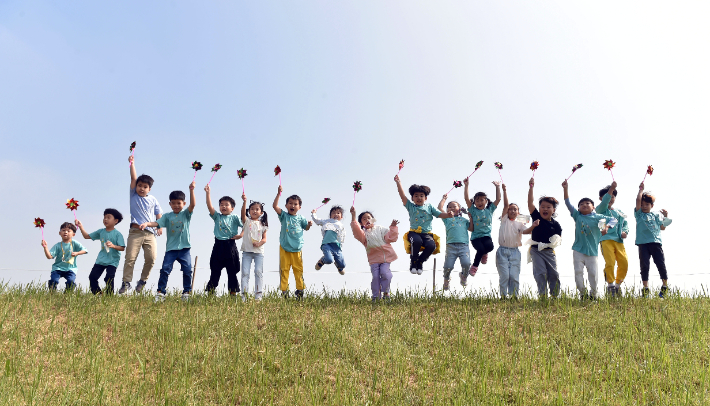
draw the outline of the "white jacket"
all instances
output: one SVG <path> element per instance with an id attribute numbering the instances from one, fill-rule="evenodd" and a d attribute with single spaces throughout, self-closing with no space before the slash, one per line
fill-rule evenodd
<path id="1" fill-rule="evenodd" d="M 317 217 L 315 213 L 312 213 L 312 218 L 315 224 L 321 226 L 322 235 L 325 236 L 327 231 L 332 231 L 336 232 L 338 240 L 341 245 L 344 244 L 346 232 L 344 227 L 340 220 L 330 219 L 324 219 L 322 220 Z"/>

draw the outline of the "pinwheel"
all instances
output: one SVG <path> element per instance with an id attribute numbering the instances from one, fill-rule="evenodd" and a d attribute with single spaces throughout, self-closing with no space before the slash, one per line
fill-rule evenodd
<path id="1" fill-rule="evenodd" d="M 405 160 L 401 160 L 399 163 L 399 169 L 397 175 L 399 175 L 399 174 L 402 169 L 404 165 Z"/>
<path id="2" fill-rule="evenodd" d="M 652 175 L 654 170 L 654 168 L 650 165 L 648 165 L 646 173 L 642 182 L 642 183 L 645 182 L 646 176 L 648 175 Z"/>
<path id="3" fill-rule="evenodd" d="M 68 198 L 66 205 L 67 209 L 70 209 L 74 215 L 75 219 L 76 220 L 77 220 L 76 213 L 76 211 L 79 206 L 78 201 L 73 198 L 69 199 Z"/>
<path id="4" fill-rule="evenodd" d="M 239 171 L 238 169 L 238 177 L 241 179 L 243 188 L 243 194 L 245 193 L 244 188 L 244 177 L 248 176 L 247 175 L 247 171 L 243 168 L 242 167 Z"/>
<path id="5" fill-rule="evenodd" d="M 33 223 L 35 226 L 41 229 L 42 236 L 42 240 L 44 240 L 43 233 L 43 229 L 45 225 L 45 221 L 42 219 L 38 217 L 37 219 L 36 217 Z"/>
<path id="6" fill-rule="evenodd" d="M 361 189 L 362 191 L 362 182 L 360 181 L 355 181 L 353 185 L 354 193 L 353 202 L 352 206 L 354 207 L 354 203 L 356 195 Z"/>
<path id="7" fill-rule="evenodd" d="M 603 165 L 605 169 L 609 170 L 610 173 L 612 177 L 612 180 L 615 181 L 613 174 L 612 169 L 615 165 L 615 161 L 614 163 L 611 159 L 604 161 Z"/>
<path id="8" fill-rule="evenodd" d="M 567 178 L 565 179 L 567 180 L 572 177 L 577 170 L 583 167 L 583 163 L 582 165 L 581 163 L 574 166 L 573 166 L 571 175 Z"/>
<path id="9" fill-rule="evenodd" d="M 532 175 L 533 179 L 535 175 L 535 171 L 538 169 L 539 165 L 539 162 L 537 161 L 533 161 L 530 166 L 530 168 L 533 172 L 533 177 Z"/>
<path id="10" fill-rule="evenodd" d="M 320 209 L 321 208 L 327 204 L 331 199 L 329 198 L 324 198 L 322 202 L 322 205 L 315 209 L 316 210 Z"/>
<path id="11" fill-rule="evenodd" d="M 275 175 L 273 176 L 279 176 L 279 184 L 281 187 L 281 170 L 280 166 L 277 165 L 274 170 Z"/>
<path id="12" fill-rule="evenodd" d="M 136 146 L 136 142 L 135 141 L 131 143 L 129 151 L 131 152 L 131 156 L 134 157 L 134 151 Z M 129 168 L 132 164 L 132 162 L 129 162 Z"/>
<path id="13" fill-rule="evenodd" d="M 476 165 L 474 170 L 466 179 L 470 178 L 482 165 L 484 161 L 479 161 Z"/>
<path id="14" fill-rule="evenodd" d="M 218 162 L 218 164 L 215 164 L 213 168 L 211 170 L 213 173 L 211 177 L 209 183 L 208 181 L 208 186 L 211 182 L 211 181 L 216 173 L 216 172 L 222 168 L 222 164 L 221 166 Z"/>
<path id="15" fill-rule="evenodd" d="M 502 168 L 503 170 L 503 164 L 499 162 L 495 162 L 494 164 L 497 169 L 498 170 L 501 181 L 502 184 L 503 182 L 502 175 L 500 171 Z"/>
<path id="16" fill-rule="evenodd" d="M 456 181 L 456 179 L 453 183 L 453 187 L 447 192 L 447 196 L 454 188 L 458 188 L 464 185 L 463 184 L 461 181 Z"/>
<path id="17" fill-rule="evenodd" d="M 193 183 L 195 180 L 197 171 L 201 170 L 203 165 L 199 162 L 198 161 L 194 161 L 192 164 L 192 168 L 195 172 L 193 178 Z"/>

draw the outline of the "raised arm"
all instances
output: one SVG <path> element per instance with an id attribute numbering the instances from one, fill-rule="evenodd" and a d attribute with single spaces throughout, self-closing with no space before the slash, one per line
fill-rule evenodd
<path id="1" fill-rule="evenodd" d="M 444 204 L 447 200 L 447 194 L 444 194 L 442 198 L 437 207 L 438 210 L 442 212 L 444 211 Z"/>
<path id="2" fill-rule="evenodd" d="M 215 210 L 211 202 L 211 197 L 210 186 L 206 185 L 204 189 L 206 193 L 206 200 L 207 206 L 210 216 L 214 215 L 215 211 Z"/>
<path id="3" fill-rule="evenodd" d="M 187 210 L 191 213 L 193 213 L 195 206 L 196 202 L 194 188 L 195 190 L 195 181 L 194 181 L 190 184 L 189 188 L 190 192 L 190 203 Z"/>
<path id="4" fill-rule="evenodd" d="M 41 244 L 43 248 L 45 255 L 47 259 L 53 259 L 53 257 L 50 252 L 48 248 L 47 244 L 45 240 L 42 240 Z"/>
<path id="5" fill-rule="evenodd" d="M 81 232 L 82 236 L 86 239 L 91 239 L 91 238 L 88 232 L 84 229 L 83 225 L 80 220 L 75 220 L 75 225 L 78 227 Z"/>
<path id="6" fill-rule="evenodd" d="M 130 189 L 135 189 L 136 185 L 137 175 L 135 167 L 134 156 L 129 156 L 128 160 L 131 164 L 130 165 L 130 176 L 131 178 Z"/>
<path id="7" fill-rule="evenodd" d="M 502 211 L 502 216 L 506 216 L 508 211 L 509 203 L 507 192 L 507 189 L 505 184 L 502 184 L 503 196 L 504 205 Z"/>
<path id="8" fill-rule="evenodd" d="M 562 184 L 562 185 L 564 192 L 565 205 L 571 213 L 573 213 L 575 209 L 574 208 L 570 202 L 569 198 L 568 187 L 568 183 L 566 179 Z"/>
<path id="9" fill-rule="evenodd" d="M 639 186 L 639 191 L 637 195 L 636 202 L 636 211 L 640 210 L 641 208 L 641 204 L 644 188 L 644 183 L 642 182 Z"/>
<path id="10" fill-rule="evenodd" d="M 325 222 L 325 221 L 318 218 L 316 214 L 316 210 L 312 210 L 311 214 L 313 222 L 318 225 L 321 226 L 326 223 Z"/>
<path id="11" fill-rule="evenodd" d="M 465 186 L 464 191 L 464 197 L 467 208 L 470 208 L 472 205 L 472 203 L 469 197 L 469 178 L 465 178 L 463 182 Z"/>
<path id="12" fill-rule="evenodd" d="M 401 181 L 398 175 L 396 175 L 394 179 L 397 185 L 399 195 L 402 201 L 403 205 L 407 206 L 406 205 L 408 201 L 408 199 L 402 187 L 401 182 Z"/>
<path id="13" fill-rule="evenodd" d="M 501 198 L 500 182 L 494 181 L 493 183 L 496 187 L 496 199 L 493 203 L 496 207 L 499 205 Z"/>
<path id="14" fill-rule="evenodd" d="M 534 204 L 534 190 L 533 192 L 534 186 L 534 178 L 531 178 L 529 182 L 528 203 L 527 201 L 528 205 L 529 213 L 532 214 L 536 209 L 536 208 Z"/>
<path id="15" fill-rule="evenodd" d="M 241 209 L 241 219 L 243 224 L 247 223 L 246 222 L 246 206 L 247 198 L 245 194 L 243 193 L 241 197 L 242 197 L 243 203 Z"/>
<path id="16" fill-rule="evenodd" d="M 276 211 L 277 215 L 280 215 L 282 211 L 282 210 L 278 205 L 279 201 L 282 191 L 283 190 L 281 184 L 278 188 L 278 191 L 276 196 L 272 205 L 273 209 Z"/>

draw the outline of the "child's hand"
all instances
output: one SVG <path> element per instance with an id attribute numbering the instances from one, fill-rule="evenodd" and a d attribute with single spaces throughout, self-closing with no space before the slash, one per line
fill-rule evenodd
<path id="1" fill-rule="evenodd" d="M 623 239 L 627 238 L 628 234 L 626 232 L 622 232 L 621 234 L 621 238 Z"/>
<path id="2" fill-rule="evenodd" d="M 617 186 L 617 182 L 615 181 L 613 181 L 611 185 L 611 187 L 615 189 Z"/>
<path id="3" fill-rule="evenodd" d="M 148 223 L 144 223 L 139 225 L 140 230 L 144 230 L 147 226 Z"/>
<path id="4" fill-rule="evenodd" d="M 455 217 L 454 212 L 452 211 L 448 211 L 447 213 L 450 217 L 451 218 Z"/>
<path id="5" fill-rule="evenodd" d="M 350 209 L 350 212 L 352 216 L 355 216 L 356 215 L 356 211 L 353 205 Z"/>
<path id="6" fill-rule="evenodd" d="M 72 257 L 76 257 L 76 256 L 80 255 L 79 252 L 72 252 L 71 255 Z"/>
<path id="7" fill-rule="evenodd" d="M 194 190 L 196 186 L 196 184 L 194 180 L 193 183 L 192 181 L 189 187 L 189 190 Z"/>
<path id="8" fill-rule="evenodd" d="M 536 220 L 532 223 L 532 227 L 534 228 L 538 226 L 539 226 L 540 222 L 539 218 L 538 220 Z"/>
<path id="9" fill-rule="evenodd" d="M 569 188 L 568 187 L 568 183 L 566 179 L 562 184 L 562 187 L 565 189 Z"/>
<path id="10" fill-rule="evenodd" d="M 606 235 L 610 227 L 610 226 L 607 225 L 602 231 L 601 229 L 601 233 L 603 236 Z"/>
<path id="11" fill-rule="evenodd" d="M 315 208 L 314 210 L 311 211 L 312 214 L 315 214 L 316 212 Z"/>
<path id="12" fill-rule="evenodd" d="M 45 240 L 42 240 L 41 245 L 46 248 L 47 246 L 47 244 Z"/>
<path id="13" fill-rule="evenodd" d="M 442 200 L 446 201 L 448 198 L 448 194 L 444 194 L 442 197 Z"/>
<path id="14" fill-rule="evenodd" d="M 463 182 L 467 187 L 469 184 L 469 179 L 468 177 L 464 179 Z"/>
<path id="15" fill-rule="evenodd" d="M 391 227 L 395 226 L 396 227 L 399 223 L 399 221 L 397 220 L 393 220 L 390 226 Z"/>
<path id="16" fill-rule="evenodd" d="M 663 213 L 663 216 L 667 218 L 668 217 L 668 213 L 667 210 L 663 209 L 661 210 L 660 211 L 662 215 Z"/>
<path id="17" fill-rule="evenodd" d="M 76 221 L 75 219 L 75 224 L 78 228 L 82 228 L 83 226 L 83 224 L 77 219 Z"/>
<path id="18" fill-rule="evenodd" d="M 639 185 L 639 188 L 642 192 L 644 189 L 644 182 L 643 182 Z"/>
<path id="19" fill-rule="evenodd" d="M 128 160 L 131 165 L 133 164 L 134 160 L 134 155 L 133 157 L 132 155 L 128 157 Z"/>
<path id="20" fill-rule="evenodd" d="M 313 222 L 312 221 L 308 221 L 308 223 L 307 223 L 309 228 L 312 226 Z"/>
<path id="21" fill-rule="evenodd" d="M 245 202 L 247 201 L 247 198 L 245 194 L 243 193 L 241 197 L 244 203 Z"/>
<path id="22" fill-rule="evenodd" d="M 507 191 L 506 186 L 505 184 L 500 185 L 502 186 L 502 190 L 505 191 Z"/>
<path id="23" fill-rule="evenodd" d="M 113 243 L 110 241 L 106 241 L 105 246 L 109 248 L 113 248 L 115 247 Z"/>
<path id="24" fill-rule="evenodd" d="M 162 228 L 158 228 L 156 232 L 157 234 L 157 236 L 161 236 L 163 232 Z"/>
<path id="25" fill-rule="evenodd" d="M 535 181 L 534 183 L 534 178 L 531 178 L 529 182 L 529 186 L 532 188 L 534 187 Z"/>
<path id="26" fill-rule="evenodd" d="M 500 187 L 500 185 L 501 183 L 497 181 L 493 181 L 492 184 L 493 184 L 497 187 L 496 188 Z"/>
<path id="27" fill-rule="evenodd" d="M 395 183 L 399 183 L 398 184 L 400 183 L 400 179 L 398 175 L 395 175 L 394 179 Z"/>
<path id="28" fill-rule="evenodd" d="M 278 194 L 281 195 L 283 190 L 282 186 L 280 185 L 279 184 L 278 190 Z"/>
<path id="29" fill-rule="evenodd" d="M 209 193 L 210 191 L 210 186 L 208 185 L 206 185 L 204 189 L 205 191 L 205 192 Z"/>

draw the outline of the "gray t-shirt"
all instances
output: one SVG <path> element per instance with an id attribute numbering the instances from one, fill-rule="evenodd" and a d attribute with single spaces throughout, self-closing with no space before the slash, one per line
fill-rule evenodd
<path id="1" fill-rule="evenodd" d="M 142 224 L 148 222 L 156 222 L 156 215 L 161 214 L 162 212 L 161 208 L 156 198 L 150 195 L 143 197 L 137 194 L 135 188 L 131 188 L 130 191 L 130 203 L 131 223 Z M 155 234 L 156 234 L 156 229 L 152 227 L 145 228 Z"/>

